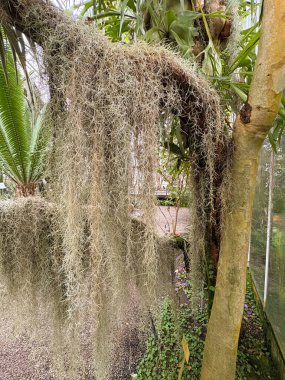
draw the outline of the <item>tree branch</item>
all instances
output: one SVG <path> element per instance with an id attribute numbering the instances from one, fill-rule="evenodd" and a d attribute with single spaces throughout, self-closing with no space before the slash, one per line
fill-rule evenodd
<path id="1" fill-rule="evenodd" d="M 284 30 L 285 16 L 285 5 L 284 0 L 268 0 L 264 2 L 262 26 L 262 31 L 257 59 L 255 66 L 253 78 L 250 88 L 248 102 L 251 108 L 250 115 L 250 127 L 254 133 L 260 133 L 264 136 L 272 126 L 274 120 L 279 107 L 283 89 L 285 88 L 285 34 Z"/>
<path id="2" fill-rule="evenodd" d="M 11 27 L 14 27 L 25 34 L 36 43 L 42 46 L 45 39 L 49 38 L 53 33 L 55 35 L 61 32 L 65 34 L 67 29 L 63 27 L 60 32 L 60 26 L 69 23 L 71 28 L 75 28 L 76 26 L 74 22 L 62 12 L 57 9 L 49 0 L 0 0 L 0 23 L 3 23 Z M 37 9 L 37 12 L 33 11 Z"/>

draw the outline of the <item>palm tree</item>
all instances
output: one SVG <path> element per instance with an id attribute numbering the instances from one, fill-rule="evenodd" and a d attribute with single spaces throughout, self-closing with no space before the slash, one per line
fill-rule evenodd
<path id="1" fill-rule="evenodd" d="M 5 64 L 0 63 L 0 162 L 4 172 L 16 185 L 16 195 L 23 196 L 34 195 L 36 190 L 38 181 L 42 178 L 43 172 L 44 160 L 47 148 L 47 139 L 43 132 L 43 124 L 44 108 L 36 115 L 29 105 L 24 93 L 23 82 L 17 69 L 12 53 L 9 48 L 5 48 Z"/>

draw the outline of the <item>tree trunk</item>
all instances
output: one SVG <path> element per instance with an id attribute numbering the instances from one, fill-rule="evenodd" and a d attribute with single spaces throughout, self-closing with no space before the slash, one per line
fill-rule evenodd
<path id="1" fill-rule="evenodd" d="M 24 184 L 18 184 L 16 187 L 16 193 L 17 197 L 26 197 L 35 195 L 36 191 L 37 185 L 36 183 L 28 183 Z"/>
<path id="2" fill-rule="evenodd" d="M 273 123 L 279 107 L 282 92 L 285 86 L 285 0 L 264 0 L 261 42 L 248 100 L 242 108 L 235 124 L 234 137 L 234 149 L 229 186 L 224 186 L 227 188 L 229 205 L 223 221 L 220 257 L 215 295 L 205 344 L 201 380 L 235 380 L 236 361 L 239 336 L 244 306 L 246 286 L 247 259 L 253 203 L 258 165 L 261 148 L 264 140 Z"/>

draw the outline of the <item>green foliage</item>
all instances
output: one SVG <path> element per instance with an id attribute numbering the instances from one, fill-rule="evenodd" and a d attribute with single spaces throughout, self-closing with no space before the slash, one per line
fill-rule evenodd
<path id="1" fill-rule="evenodd" d="M 235 0 L 228 0 L 225 12 L 207 13 L 185 9 L 184 1 L 179 5 L 170 3 L 166 1 L 138 1 L 134 0 L 106 1 L 95 1 L 87 0 L 80 7 L 80 17 L 87 15 L 96 22 L 97 27 L 101 28 L 104 32 L 108 36 L 114 41 L 122 40 L 128 42 L 141 38 L 151 43 L 165 43 L 188 60 L 198 62 L 203 56 L 203 63 L 199 70 L 210 79 L 220 94 L 225 111 L 229 114 L 238 112 L 241 106 L 247 99 L 249 87 L 251 82 L 256 58 L 256 48 L 259 44 L 261 19 L 259 19 L 250 27 L 241 31 L 234 53 L 231 48 L 222 49 L 214 44 L 208 25 L 211 19 L 218 18 L 231 18 L 233 13 L 235 18 L 239 17 L 244 20 L 248 16 L 256 17 L 260 5 L 253 2 L 244 0 L 239 2 Z M 279 111 L 269 136 L 269 140 L 275 152 L 280 143 L 285 124 L 284 96 Z M 201 23 L 206 31 L 208 41 L 196 58 L 193 54 L 193 47 L 195 39 L 199 36 Z M 174 144 L 170 141 L 168 148 L 177 158 L 177 163 L 189 156 L 183 148 L 183 144 Z M 147 13 L 151 21 L 150 26 L 146 29 L 144 19 Z M 234 8 L 238 8 L 238 13 L 234 12 Z M 89 13 L 92 8 L 94 13 Z"/>
<path id="2" fill-rule="evenodd" d="M 206 326 L 208 319 L 207 313 L 202 313 L 194 318 L 189 306 L 185 306 L 181 308 L 179 318 L 180 329 L 183 333 L 187 339 L 190 350 L 190 359 L 189 363 L 191 367 L 190 371 L 185 371 L 183 379 L 186 380 L 190 379 L 193 380 L 198 380 L 200 376 L 201 369 L 202 363 L 202 358 L 204 347 L 204 342 L 206 331 Z"/>
<path id="3" fill-rule="evenodd" d="M 176 206 L 178 210 L 181 207 L 188 207 L 190 202 L 189 185 L 190 166 L 189 157 L 190 153 L 188 148 L 184 145 L 183 137 L 179 121 L 174 117 L 170 122 L 169 128 L 161 134 L 161 146 L 159 155 L 160 157 L 160 166 L 158 171 L 161 176 L 168 184 L 167 189 L 169 193 L 169 197 L 167 199 L 160 202 L 161 205 L 170 206 Z"/>
<path id="4" fill-rule="evenodd" d="M 159 321 L 155 333 L 150 337 L 148 341 L 146 353 L 139 366 L 138 375 L 138 380 L 160 380 L 164 379 L 171 380 L 178 380 L 179 366 L 183 357 L 181 341 L 181 337 L 184 336 L 189 348 L 190 354 L 189 365 L 185 365 L 182 376 L 182 380 L 191 379 L 198 379 L 201 368 L 201 360 L 204 346 L 203 339 L 205 335 L 205 325 L 207 318 L 205 315 L 199 316 L 195 323 L 188 306 L 184 306 L 179 310 L 177 320 L 175 318 L 170 301 L 165 301 L 163 305 Z"/>
<path id="5" fill-rule="evenodd" d="M 167 300 L 163 304 L 159 321 L 156 327 L 152 326 L 155 330 L 153 334 L 148 340 L 146 353 L 140 364 L 138 374 L 138 380 L 154 380 L 162 379 L 177 380 L 178 372 L 178 367 L 180 352 L 180 348 L 178 342 L 178 337 L 174 321 L 174 317 L 171 308 L 171 303 Z"/>
<path id="6" fill-rule="evenodd" d="M 201 313 L 194 317 L 188 305 L 180 306 L 175 318 L 170 301 L 165 301 L 162 307 L 160 318 L 155 331 L 149 339 L 146 352 L 139 366 L 138 375 L 138 380 L 177 380 L 179 370 L 178 365 L 183 355 L 180 341 L 182 336 L 184 335 L 188 344 L 190 352 L 190 356 L 189 365 L 184 368 L 182 380 L 198 380 L 200 376 L 204 343 L 208 321 L 208 317 L 206 313 Z M 248 274 L 247 285 L 247 291 L 244 312 L 241 337 L 239 343 L 239 347 L 236 380 L 274 379 L 274 369 L 271 364 L 270 355 L 266 345 L 260 317 L 256 305 L 250 276 Z"/>
<path id="7" fill-rule="evenodd" d="M 270 132 L 268 137 L 271 145 L 276 154 L 281 143 L 282 138 L 285 125 L 285 97 L 283 94 L 281 101 L 280 107 L 279 108 L 278 113 L 274 122 L 274 124 Z"/>
<path id="8" fill-rule="evenodd" d="M 234 0 L 228 0 L 225 12 L 205 13 L 186 9 L 184 2 L 152 1 L 147 0 L 143 1 L 130 0 L 110 1 L 98 1 L 88 0 L 78 7 L 81 11 L 80 16 L 89 15 L 104 32 L 114 41 L 122 40 L 126 42 L 135 41 L 137 36 L 151 43 L 165 43 L 191 61 L 197 61 L 200 66 L 199 60 L 203 57 L 203 63 L 200 69 L 216 87 L 221 97 L 224 108 L 227 113 L 237 113 L 242 105 L 247 99 L 249 87 L 251 82 L 256 58 L 256 48 L 259 44 L 261 19 L 259 19 L 250 27 L 241 31 L 237 42 L 233 43 L 235 51 L 231 48 L 221 49 L 213 43 L 208 23 L 216 17 L 226 19 L 238 17 L 242 20 L 250 16 L 256 19 L 261 5 L 252 1 L 244 0 L 240 1 Z M 281 139 L 285 123 L 284 98 L 269 136 L 269 139 L 273 149 L 276 151 Z M 192 50 L 195 38 L 199 36 L 200 30 L 199 23 L 205 29 L 208 41 L 198 56 L 194 57 Z M 181 160 L 185 156 L 180 148 L 174 147 L 173 153 Z M 146 30 L 144 20 L 145 14 L 149 14 L 151 21 L 150 27 Z M 93 13 L 89 12 L 93 8 Z"/>
<path id="9" fill-rule="evenodd" d="M 237 48 L 237 52 L 233 60 L 233 52 L 229 49 L 227 49 L 221 53 L 221 71 L 219 75 L 214 76 L 210 76 L 210 80 L 214 84 L 220 95 L 226 108 L 230 112 L 237 113 L 242 104 L 247 100 L 249 86 L 251 82 L 256 58 L 256 46 L 258 45 L 260 36 L 260 23 L 259 21 L 251 27 L 240 32 L 240 36 Z"/>
<path id="10" fill-rule="evenodd" d="M 169 193 L 169 197 L 165 200 L 161 201 L 161 205 L 170 206 L 176 206 L 177 208 L 189 206 L 189 184 L 190 164 L 188 160 L 181 159 L 180 151 L 177 150 L 176 154 L 171 152 L 166 148 L 162 148 L 160 151 L 160 166 L 158 172 L 162 177 L 168 184 L 167 189 Z"/>
<path id="11" fill-rule="evenodd" d="M 2 69 L 5 76 L 6 80 L 8 79 L 7 64 L 7 51 L 11 52 L 13 60 L 16 73 L 18 72 L 17 65 L 17 61 L 19 61 L 28 81 L 28 74 L 26 58 L 26 43 L 22 34 L 9 26 L 2 24 L 0 27 L 0 64 L 2 65 Z M 30 46 L 33 46 L 32 42 Z"/>
<path id="12" fill-rule="evenodd" d="M 192 50 L 194 43 L 194 39 L 199 35 L 196 23 L 194 22 L 201 16 L 200 13 L 194 11 L 178 9 L 178 10 L 169 7 L 165 1 L 161 2 L 156 1 L 154 2 L 146 2 L 146 7 L 143 12 L 148 12 L 151 18 L 151 27 L 145 32 L 144 39 L 149 42 L 163 42 L 170 45 L 180 53 L 183 57 L 188 58 L 193 57 Z"/>
<path id="13" fill-rule="evenodd" d="M 251 379 L 255 380 L 256 379 L 275 379 L 276 377 L 275 371 L 272 365 L 272 361 L 266 343 L 262 325 L 262 318 L 259 314 L 255 300 L 254 293 L 252 286 L 252 281 L 249 273 L 248 272 L 247 281 L 247 290 L 244 308 L 244 312 L 238 353 L 236 378 L 240 380 Z"/>
<path id="14" fill-rule="evenodd" d="M 41 178 L 46 150 L 46 137 L 43 136 L 43 122 L 44 108 L 37 116 L 33 113 L 25 97 L 22 79 L 16 69 L 12 53 L 8 50 L 5 51 L 5 67 L 0 63 L 0 160 L 4 171 L 16 184 L 26 184 L 37 181 Z"/>
<path id="15" fill-rule="evenodd" d="M 203 63 L 199 70 L 210 79 L 217 89 L 221 97 L 224 108 L 227 113 L 237 113 L 242 105 L 247 99 L 249 87 L 251 82 L 256 58 L 256 48 L 259 42 L 260 34 L 260 19 L 255 22 L 253 26 L 242 30 L 235 44 L 235 51 L 230 48 L 222 49 L 214 44 L 209 28 L 210 21 L 216 17 L 226 19 L 239 17 L 243 20 L 249 16 L 256 18 L 260 4 L 256 4 L 252 1 L 244 1 L 228 0 L 225 12 L 207 13 L 186 9 L 184 4 L 173 3 L 165 1 L 138 1 L 134 0 L 106 1 L 94 1 L 89 0 L 78 6 L 81 17 L 88 16 L 96 22 L 96 26 L 100 28 L 114 41 L 122 40 L 126 42 L 135 41 L 137 37 L 152 43 L 165 43 L 191 61 L 198 61 L 198 67 L 203 56 Z M 280 142 L 285 123 L 284 101 L 283 101 L 269 136 L 270 142 L 275 152 Z M 192 51 L 194 42 L 199 36 L 201 25 L 204 26 L 208 41 L 198 56 L 194 56 Z M 180 161 L 188 154 L 179 145 L 174 146 L 171 142 L 168 146 Z M 151 22 L 147 29 L 144 18 L 148 13 Z M 237 8 L 238 12 L 233 11 Z"/>

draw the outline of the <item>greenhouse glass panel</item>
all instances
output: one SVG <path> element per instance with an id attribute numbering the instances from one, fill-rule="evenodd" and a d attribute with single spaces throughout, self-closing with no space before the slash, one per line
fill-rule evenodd
<path id="1" fill-rule="evenodd" d="M 255 198 L 253 212 L 250 257 L 250 267 L 252 276 L 261 299 L 263 300 L 264 296 L 265 261 L 266 253 L 267 224 L 268 220 L 268 206 L 269 184 L 270 161 L 271 151 L 271 146 L 267 143 L 263 147 L 257 181 Z"/>
<path id="2" fill-rule="evenodd" d="M 273 199 L 272 216 L 272 225 L 270 246 L 269 273 L 267 301 L 265 307 L 266 312 L 273 328 L 284 356 L 285 356 L 285 138 L 283 138 L 280 150 L 274 158 L 274 164 L 272 188 Z"/>

